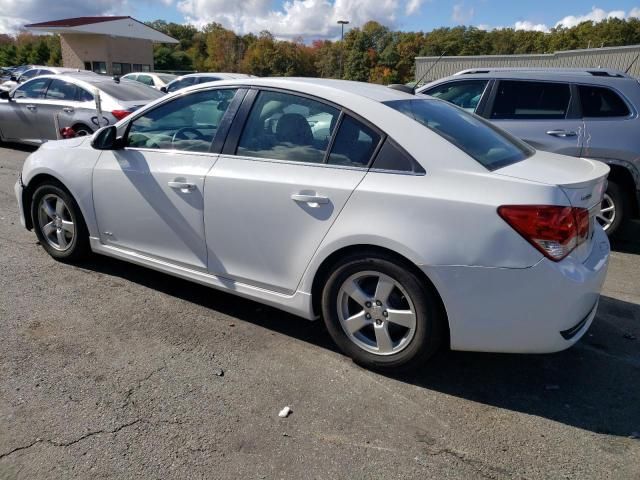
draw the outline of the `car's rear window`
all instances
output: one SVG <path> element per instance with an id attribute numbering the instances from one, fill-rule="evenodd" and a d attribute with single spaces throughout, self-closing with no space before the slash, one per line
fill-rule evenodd
<path id="1" fill-rule="evenodd" d="M 432 99 L 417 99 L 413 100 L 399 100 L 384 102 L 388 106 L 410 117 L 446 139 L 469 155 L 489 170 L 494 170 L 515 163 L 531 156 L 534 152 L 533 148 L 482 119 L 444 101 Z"/>
<path id="2" fill-rule="evenodd" d="M 162 97 L 164 93 L 141 83 L 135 81 L 122 79 L 119 83 L 113 82 L 104 82 L 96 83 L 95 87 L 117 100 L 126 101 L 151 100 Z"/>

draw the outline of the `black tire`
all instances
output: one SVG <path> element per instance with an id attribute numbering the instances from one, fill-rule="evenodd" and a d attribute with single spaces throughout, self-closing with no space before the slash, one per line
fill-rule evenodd
<path id="1" fill-rule="evenodd" d="M 83 124 L 78 124 L 73 126 L 73 129 L 75 133 L 79 136 L 89 136 L 93 134 L 94 133 L 92 129 L 87 126 Z"/>
<path id="2" fill-rule="evenodd" d="M 399 372 L 413 369 L 425 363 L 441 346 L 446 335 L 446 317 L 438 297 L 431 286 L 426 284 L 424 280 L 414 273 L 410 267 L 392 257 L 377 252 L 365 253 L 352 255 L 342 260 L 329 275 L 322 293 L 322 312 L 324 321 L 331 336 L 340 349 L 358 364 L 366 368 L 382 371 L 390 371 Z M 356 343 L 346 332 L 341 323 L 338 303 L 341 297 L 340 290 L 344 282 L 359 272 L 372 272 L 380 273 L 389 277 L 400 285 L 410 299 L 415 310 L 415 332 L 404 348 L 396 353 L 381 355 L 368 351 Z"/>
<path id="3" fill-rule="evenodd" d="M 89 240 L 89 235 L 87 227 L 77 203 L 61 184 L 50 182 L 52 183 L 45 183 L 37 187 L 32 196 L 31 207 L 31 213 L 33 228 L 40 243 L 47 253 L 55 259 L 62 262 L 69 263 L 75 263 L 87 257 L 90 251 Z M 75 232 L 71 239 L 63 250 L 55 249 L 47 239 L 43 231 L 39 217 L 39 210 L 42 199 L 47 196 L 56 196 L 63 200 L 66 207 L 65 216 L 68 215 L 73 223 Z"/>
<path id="4" fill-rule="evenodd" d="M 622 187 L 615 182 L 609 181 L 606 193 L 612 200 L 615 210 L 615 216 L 612 223 L 607 230 L 607 235 L 611 237 L 615 235 L 619 228 L 624 222 L 629 211 L 628 196 Z"/>

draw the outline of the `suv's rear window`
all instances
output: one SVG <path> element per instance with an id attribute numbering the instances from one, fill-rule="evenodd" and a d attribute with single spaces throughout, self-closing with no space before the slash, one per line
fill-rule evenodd
<path id="1" fill-rule="evenodd" d="M 607 88 L 592 86 L 582 86 L 578 86 L 580 97 L 583 117 L 625 117 L 631 114 L 629 109 L 624 101 L 613 91 Z"/>
<path id="2" fill-rule="evenodd" d="M 400 100 L 385 102 L 386 105 L 410 117 L 440 135 L 465 152 L 489 170 L 495 170 L 522 160 L 532 155 L 534 151 L 531 147 L 505 132 L 498 129 L 486 121 L 444 101 L 424 99 Z"/>

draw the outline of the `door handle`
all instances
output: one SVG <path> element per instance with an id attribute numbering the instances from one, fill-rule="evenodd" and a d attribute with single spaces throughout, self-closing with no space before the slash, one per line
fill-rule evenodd
<path id="1" fill-rule="evenodd" d="M 324 196 L 318 195 L 314 193 L 313 194 L 305 193 L 299 192 L 301 193 L 292 194 L 291 199 L 296 202 L 302 203 L 317 204 L 329 204 L 329 198 Z"/>
<path id="2" fill-rule="evenodd" d="M 74 112 L 74 108 L 70 107 L 64 107 L 62 110 L 66 113 L 72 113 Z"/>
<path id="3" fill-rule="evenodd" d="M 38 108 L 34 105 L 28 104 L 30 105 L 26 105 L 26 108 L 31 111 L 34 111 Z"/>
<path id="4" fill-rule="evenodd" d="M 196 185 L 192 183 L 185 182 L 179 181 L 170 181 L 169 183 L 168 181 L 168 186 L 173 189 L 179 190 L 185 193 L 190 192 L 196 190 Z"/>
<path id="5" fill-rule="evenodd" d="M 547 134 L 552 136 L 565 138 L 568 137 L 572 137 L 577 136 L 577 132 L 558 129 L 559 130 L 550 130 L 546 132 Z"/>

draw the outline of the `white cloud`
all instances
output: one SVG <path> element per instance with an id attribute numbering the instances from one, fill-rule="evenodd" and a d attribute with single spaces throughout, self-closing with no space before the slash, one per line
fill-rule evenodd
<path id="1" fill-rule="evenodd" d="M 573 27 L 583 22 L 588 21 L 598 22 L 612 18 L 625 19 L 627 16 L 624 10 L 613 10 L 608 12 L 600 8 L 594 6 L 589 13 L 582 15 L 573 15 L 567 16 L 557 22 L 555 26 L 569 28 Z M 638 8 L 634 8 L 630 13 L 638 14 Z"/>
<path id="2" fill-rule="evenodd" d="M 339 37 L 340 28 L 337 24 L 337 20 L 347 20 L 354 26 L 359 26 L 372 19 L 391 26 L 395 24 L 401 2 L 396 0 L 289 0 L 284 2 L 281 9 L 272 9 L 272 0 L 251 0 L 231 2 L 227 0 L 180 0 L 177 5 L 179 10 L 185 17 L 187 21 L 200 26 L 212 22 L 216 22 L 239 33 L 257 32 L 267 29 L 277 37 Z M 417 3 L 419 8 L 420 1 L 413 0 L 409 3 Z"/>
<path id="3" fill-rule="evenodd" d="M 514 25 L 514 29 L 517 30 L 538 31 L 539 32 L 548 32 L 549 30 L 548 26 L 544 24 L 540 23 L 537 24 L 533 22 L 524 20 L 526 21 L 517 21 Z"/>
<path id="4" fill-rule="evenodd" d="M 407 15 L 411 15 L 418 12 L 422 6 L 423 0 L 408 0 L 405 9 L 405 14 Z"/>
<path id="5" fill-rule="evenodd" d="M 460 24 L 464 24 L 469 23 L 472 18 L 473 18 L 475 13 L 473 7 L 466 8 L 464 4 L 455 4 L 453 7 L 452 15 L 451 17 L 453 21 Z"/>

